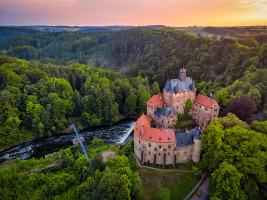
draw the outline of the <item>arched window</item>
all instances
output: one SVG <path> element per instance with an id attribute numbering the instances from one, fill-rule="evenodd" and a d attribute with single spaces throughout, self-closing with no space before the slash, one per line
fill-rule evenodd
<path id="1" fill-rule="evenodd" d="M 149 143 L 149 147 L 151 147 L 151 143 Z"/>
<path id="2" fill-rule="evenodd" d="M 161 145 L 159 145 L 159 150 L 161 147 Z"/>

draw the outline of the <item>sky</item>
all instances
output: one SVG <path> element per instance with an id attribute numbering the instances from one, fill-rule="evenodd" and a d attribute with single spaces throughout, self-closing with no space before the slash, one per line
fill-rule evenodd
<path id="1" fill-rule="evenodd" d="M 140 26 L 149 25 L 184 26 L 190 26 L 194 25 L 203 26 L 235 26 L 258 25 L 267 25 L 267 0 L 0 0 L 0 25 L 48 25 L 91 26 L 122 25 Z"/>

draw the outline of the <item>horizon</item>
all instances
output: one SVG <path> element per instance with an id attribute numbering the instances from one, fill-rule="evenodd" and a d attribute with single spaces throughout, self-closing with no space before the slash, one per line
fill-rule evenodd
<path id="1" fill-rule="evenodd" d="M 197 25 L 205 27 L 210 26 L 225 27 L 242 26 L 263 26 L 267 25 L 267 0 L 193 0 L 186 2 L 179 0 L 167 0 L 163 2 L 160 0 L 136 0 L 135 2 L 118 0 L 92 0 L 88 1 L 82 0 L 1 0 L 0 5 L 0 26 L 150 26 L 147 24 L 160 24 L 171 27 L 185 27 Z"/>

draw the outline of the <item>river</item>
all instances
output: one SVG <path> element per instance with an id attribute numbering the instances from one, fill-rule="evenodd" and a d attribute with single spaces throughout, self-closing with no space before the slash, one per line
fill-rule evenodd
<path id="1" fill-rule="evenodd" d="M 28 159 L 33 157 L 38 158 L 51 153 L 58 151 L 62 148 L 66 148 L 74 144 L 72 142 L 75 136 L 75 133 L 71 134 L 57 135 L 49 137 L 33 140 L 10 148 L 2 151 L 0 151 L 0 162 L 11 159 Z M 100 138 L 104 140 L 105 144 L 120 144 L 124 142 L 128 137 L 132 131 L 136 121 L 127 119 L 128 120 L 123 120 L 111 126 L 106 126 L 95 128 L 88 130 L 80 132 L 80 136 L 84 137 L 85 141 L 83 145 L 88 146 L 93 138 L 96 137 Z"/>

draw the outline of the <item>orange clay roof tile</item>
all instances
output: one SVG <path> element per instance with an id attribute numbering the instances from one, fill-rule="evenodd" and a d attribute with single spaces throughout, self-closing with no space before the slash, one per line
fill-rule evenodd
<path id="1" fill-rule="evenodd" d="M 163 94 L 159 94 L 152 96 L 152 97 L 147 103 L 152 106 L 162 105 L 166 103 L 165 102 Z"/>
<path id="2" fill-rule="evenodd" d="M 209 108 L 213 108 L 213 105 L 216 105 L 217 108 L 218 106 L 217 102 L 213 99 L 209 99 L 208 97 L 202 95 L 198 95 L 197 97 L 196 95 L 195 103 L 197 103 L 204 106 Z"/>

